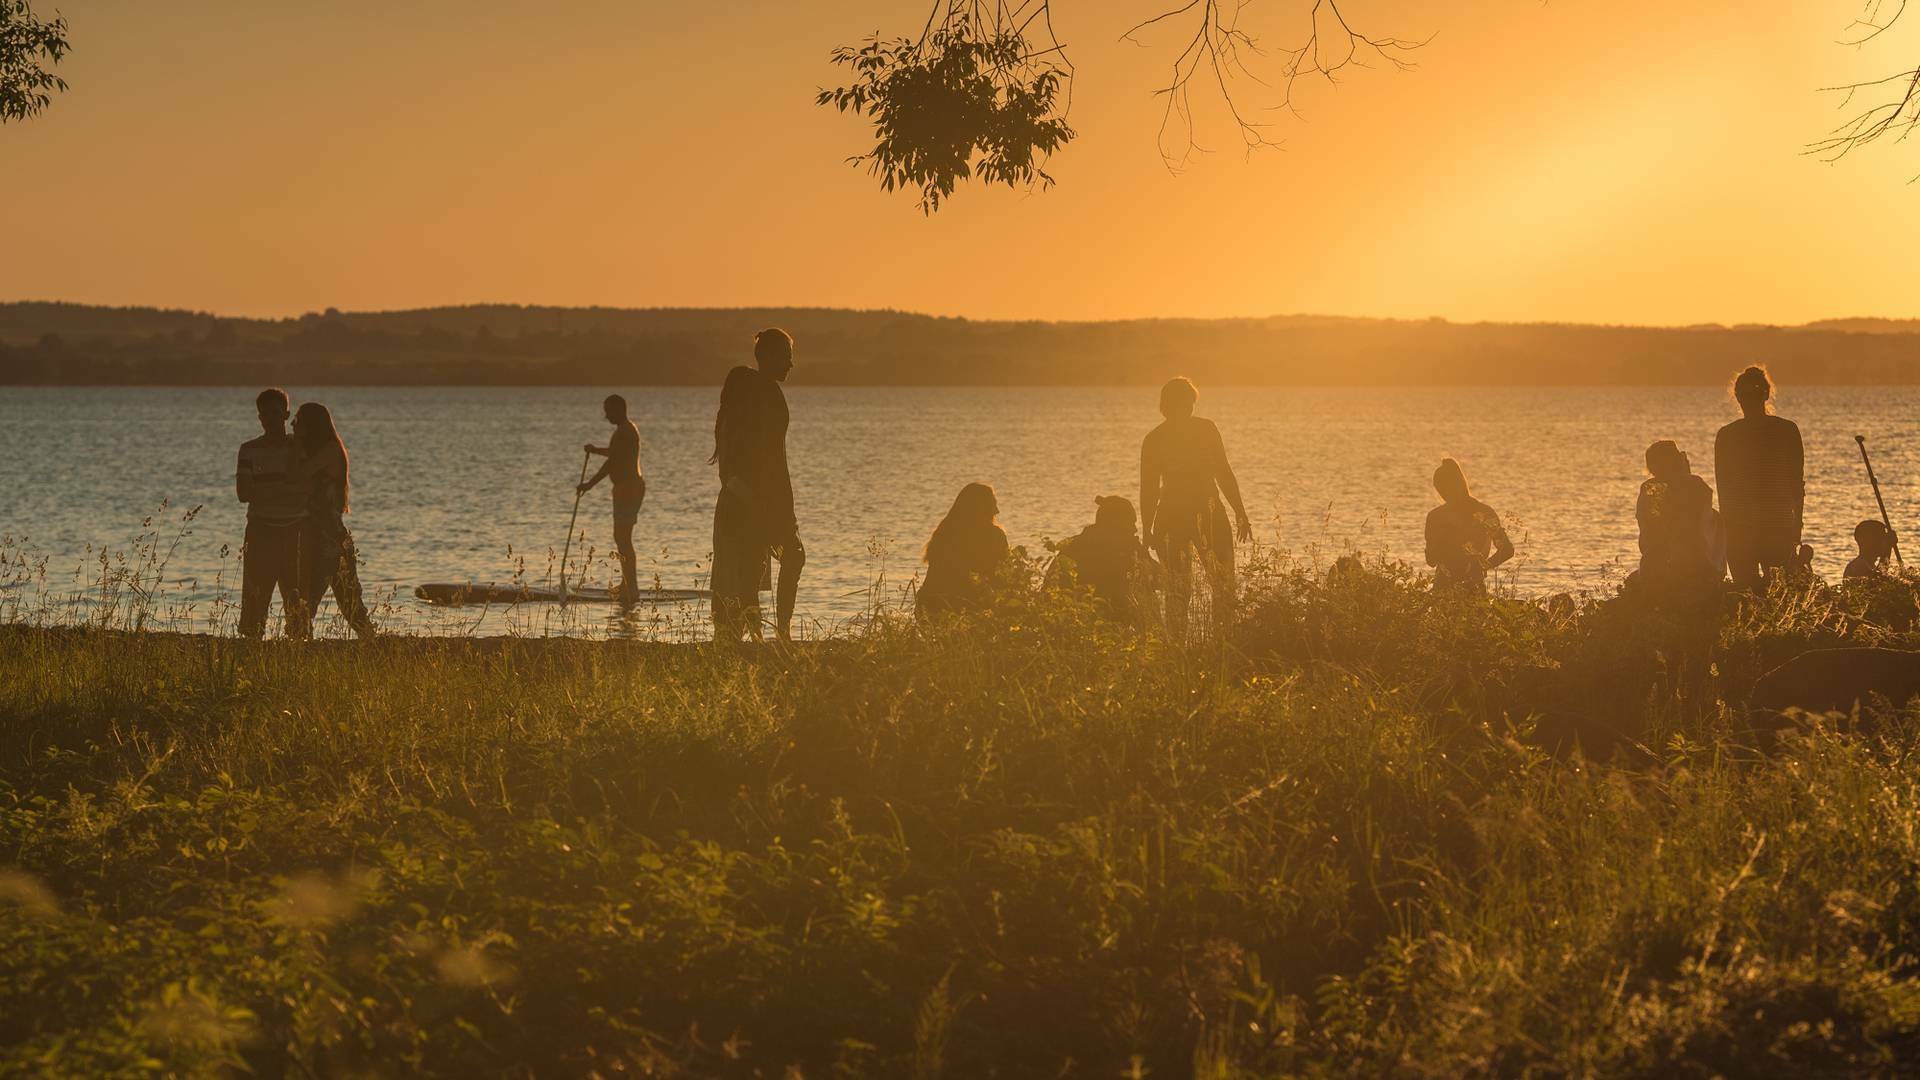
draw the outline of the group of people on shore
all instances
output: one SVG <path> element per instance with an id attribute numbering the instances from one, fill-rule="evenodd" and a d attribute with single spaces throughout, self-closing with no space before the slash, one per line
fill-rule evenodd
<path id="1" fill-rule="evenodd" d="M 1636 506 L 1641 564 L 1627 581 L 1629 591 L 1658 602 L 1689 603 L 1729 579 L 1742 588 L 1758 588 L 1777 574 L 1812 575 L 1813 548 L 1802 543 L 1805 498 L 1804 449 L 1798 425 L 1772 412 L 1774 386 L 1765 368 L 1747 367 L 1735 379 L 1733 393 L 1743 415 L 1720 429 L 1715 439 L 1714 466 L 1720 504 L 1716 509 L 1714 488 L 1693 471 L 1690 456 L 1672 440 L 1655 441 L 1645 452 L 1647 479 L 1640 485 Z M 1434 485 L 1444 501 L 1428 517 L 1426 562 L 1435 569 L 1436 586 L 1482 591 L 1487 572 L 1512 558 L 1514 549 L 1494 511 L 1471 496 L 1459 464 L 1447 458 L 1435 473 Z M 1895 552 L 1895 535 L 1883 521 L 1862 520 L 1854 531 L 1858 554 L 1845 568 L 1846 579 L 1884 575 L 1888 558 Z"/>
<path id="2" fill-rule="evenodd" d="M 1138 508 L 1124 496 L 1101 495 L 1093 523 L 1057 548 L 1047 583 L 1088 594 L 1100 614 L 1132 624 L 1163 615 L 1170 633 L 1185 639 L 1197 565 L 1207 581 L 1215 620 L 1224 621 L 1235 603 L 1235 542 L 1252 539 L 1252 526 L 1218 427 L 1195 413 L 1198 390 L 1182 376 L 1160 390 L 1161 421 L 1142 441 Z M 1659 601 L 1697 597 L 1726 579 L 1753 588 L 1778 573 L 1810 570 L 1811 550 L 1801 543 L 1805 495 L 1804 454 L 1798 426 L 1772 412 L 1773 384 L 1763 367 L 1741 372 L 1733 387 L 1744 416 L 1720 429 L 1714 450 L 1719 499 L 1674 441 L 1652 443 L 1636 505 L 1641 561 L 1627 588 Z M 313 607 L 329 588 L 351 627 L 364 638 L 375 633 L 359 591 L 353 541 L 341 518 L 348 510 L 348 455 L 325 405 L 303 403 L 287 431 L 289 398 L 272 388 L 256 399 L 263 434 L 241 447 L 235 487 L 248 508 L 240 631 L 261 637 L 272 592 L 280 589 L 289 637 L 310 636 Z M 790 416 L 782 385 L 794 366 L 793 338 L 781 329 L 767 329 L 754 338 L 754 365 L 732 368 L 722 386 L 711 458 L 720 480 L 714 513 L 711 590 L 715 640 L 729 642 L 763 635 L 760 593 L 775 592 L 775 634 L 787 641 L 806 554 L 799 532 L 785 443 Z M 922 619 L 979 612 L 993 606 L 1011 551 L 992 486 L 965 484 L 926 544 L 915 608 Z M 1484 593 L 1488 575 L 1516 552 L 1497 512 L 1472 495 L 1463 467 L 1448 457 L 1432 475 L 1441 503 L 1425 519 L 1425 555 L 1439 590 Z M 602 405 L 614 433 L 606 446 L 586 445 L 586 455 L 606 458 L 599 472 L 579 483 L 580 495 L 610 479 L 623 601 L 639 596 L 632 533 L 647 492 L 639 461 L 640 438 L 623 398 L 613 394 Z M 1860 554 L 1845 569 L 1848 578 L 1882 575 L 1896 540 L 1884 522 L 1868 520 L 1854 531 Z"/>

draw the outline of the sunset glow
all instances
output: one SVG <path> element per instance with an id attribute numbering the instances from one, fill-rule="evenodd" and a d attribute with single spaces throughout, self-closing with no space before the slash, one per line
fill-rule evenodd
<path id="1" fill-rule="evenodd" d="M 827 52 L 871 32 L 912 33 L 920 4 L 582 5 L 563 13 L 517 5 L 148 5 L 79 0 L 62 5 L 78 46 L 61 70 L 73 85 L 43 122 L 0 132 L 0 234 L 16 257 L 0 258 L 0 295 L 281 316 L 324 307 L 383 309 L 489 300 L 555 304 L 887 307 L 977 317 L 1094 318 L 1306 312 L 1452 319 L 1677 324 L 1917 314 L 1910 255 L 1920 244 L 1920 151 L 1889 141 L 1831 167 L 1800 152 L 1841 117 L 1819 86 L 1893 72 L 1920 37 L 1920 22 L 1859 51 L 1834 43 L 1858 10 L 1854 0 L 1489 4 L 1382 2 L 1348 6 L 1378 32 L 1431 40 L 1414 72 L 1355 71 L 1338 87 L 1303 87 L 1300 117 L 1266 112 L 1284 149 L 1243 158 L 1212 97 L 1199 99 L 1205 154 L 1176 177 L 1156 154 L 1157 87 L 1178 43 L 1148 35 L 1145 49 L 1117 40 L 1152 4 L 1061 3 L 1055 19 L 1079 72 L 1071 118 L 1081 137 L 1051 164 L 1058 187 L 1033 193 L 967 188 L 931 219 L 843 163 L 870 139 L 860 122 L 814 106 L 813 91 L 837 79 Z M 1299 36 L 1288 9 L 1251 7 L 1243 25 L 1273 46 Z M 1275 104 L 1275 91 L 1247 81 L 1236 90 L 1253 110 Z"/>

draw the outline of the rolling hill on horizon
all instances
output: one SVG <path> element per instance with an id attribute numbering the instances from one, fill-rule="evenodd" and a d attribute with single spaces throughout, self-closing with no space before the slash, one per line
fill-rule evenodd
<path id="1" fill-rule="evenodd" d="M 801 348 L 794 382 L 834 385 L 921 385 L 1152 384 L 1179 372 L 1216 385 L 1491 385 L 1719 384 L 1747 363 L 1767 363 L 1788 380 L 1811 384 L 1920 383 L 1920 319 L 1840 318 L 1791 327 L 1710 325 L 1665 327 L 1456 322 L 1303 315 L 1232 319 L 1148 318 L 1098 322 L 990 321 L 889 311 L 809 308 L 577 308 L 488 304 L 378 312 L 319 311 L 282 319 L 231 317 L 194 311 L 45 302 L 0 302 L 0 384 L 13 385 L 461 385 L 677 385 L 718 383 L 727 368 L 748 358 L 752 333 L 771 324 L 792 330 Z"/>

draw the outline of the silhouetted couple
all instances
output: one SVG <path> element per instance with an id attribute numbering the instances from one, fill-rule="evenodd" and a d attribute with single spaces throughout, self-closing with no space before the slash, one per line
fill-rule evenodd
<path id="1" fill-rule="evenodd" d="M 754 337 L 755 367 L 732 368 L 725 381 L 715 423 L 715 449 L 710 461 L 717 466 L 721 485 L 715 508 L 711 580 L 715 641 L 738 642 L 747 634 L 758 640 L 762 635 L 759 593 L 772 585 L 771 560 L 780 561 L 776 605 L 776 633 L 781 641 L 791 640 L 791 625 L 805 551 L 799 537 L 785 442 L 790 412 L 781 386 L 793 367 L 793 338 L 781 329 L 766 329 Z"/>
<path id="2" fill-rule="evenodd" d="M 603 401 L 603 414 L 614 429 L 606 448 L 586 444 L 583 451 L 589 456 L 600 456 L 607 459 L 593 476 L 578 486 L 578 494 L 585 494 L 605 479 L 611 479 L 615 547 L 622 569 L 622 582 L 618 599 L 631 604 L 638 596 L 635 548 L 633 542 L 633 531 L 646 494 L 646 484 L 640 468 L 640 437 L 636 425 L 628 418 L 628 406 L 624 397 L 614 394 Z"/>
<path id="3" fill-rule="evenodd" d="M 313 402 L 302 404 L 288 433 L 290 399 L 282 389 L 263 390 L 255 400 L 262 435 L 241 445 L 236 466 L 236 495 L 248 508 L 245 541 L 242 548 L 242 596 L 239 633 L 256 640 L 264 635 L 267 614 L 276 587 L 280 593 L 287 637 L 300 639 L 311 637 L 313 611 L 330 589 L 341 613 L 358 636 L 369 639 L 377 633 L 364 604 L 357 573 L 357 552 L 342 517 L 349 512 L 349 457 L 327 407 Z"/>

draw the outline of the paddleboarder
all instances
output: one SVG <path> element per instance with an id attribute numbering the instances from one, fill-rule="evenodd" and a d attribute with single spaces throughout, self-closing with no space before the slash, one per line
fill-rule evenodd
<path id="1" fill-rule="evenodd" d="M 711 580 L 715 641 L 738 642 L 744 633 L 760 638 L 759 592 L 768 585 L 771 558 L 778 558 L 780 569 L 776 599 L 776 633 L 781 641 L 788 641 L 805 551 L 799 537 L 785 443 L 790 414 L 781 386 L 793 367 L 793 339 L 786 331 L 771 327 L 754 338 L 755 368 L 735 367 L 726 378 L 715 423 L 715 451 L 709 461 L 717 466 L 722 487 L 716 502 Z"/>
<path id="2" fill-rule="evenodd" d="M 632 603 L 638 596 L 636 556 L 632 535 L 645 495 L 646 487 L 639 460 L 640 440 L 636 425 L 629 419 L 627 402 L 622 395 L 612 394 L 603 401 L 603 414 L 614 429 L 606 448 L 585 444 L 585 454 L 607 458 L 592 477 L 578 484 L 578 493 L 585 494 L 604 479 L 611 479 L 615 544 L 622 570 L 620 598 L 623 603 Z"/>

